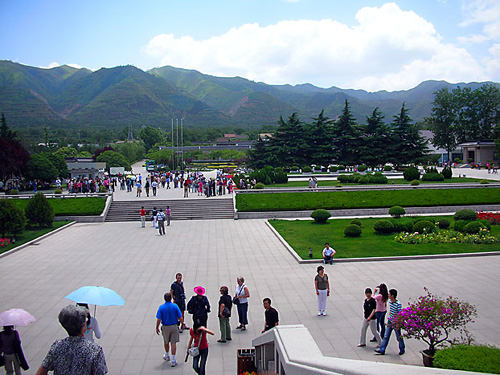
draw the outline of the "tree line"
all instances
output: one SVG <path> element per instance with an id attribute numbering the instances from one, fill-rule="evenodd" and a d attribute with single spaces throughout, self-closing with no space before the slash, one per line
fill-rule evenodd
<path id="1" fill-rule="evenodd" d="M 418 127 L 409 116 L 409 110 L 403 104 L 399 113 L 394 116 L 391 123 L 386 123 L 383 116 L 378 107 L 374 109 L 371 115 L 367 116 L 364 125 L 356 122 L 351 112 L 349 103 L 346 99 L 342 114 L 335 120 L 326 117 L 323 111 L 309 123 L 301 121 L 295 112 L 286 121 L 281 116 L 278 122 L 278 128 L 269 140 L 259 139 L 254 147 L 249 153 L 249 166 L 260 169 L 266 166 L 280 167 L 301 166 L 308 166 L 312 163 L 325 166 L 332 164 L 352 165 L 363 164 L 373 167 L 387 163 L 399 165 L 411 163 L 424 156 L 426 149 L 426 142 L 419 133 Z"/>

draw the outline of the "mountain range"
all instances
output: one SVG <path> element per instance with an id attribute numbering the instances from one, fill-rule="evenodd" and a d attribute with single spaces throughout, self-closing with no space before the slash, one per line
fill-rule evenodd
<path id="1" fill-rule="evenodd" d="M 404 101 L 414 121 L 420 121 L 430 115 L 434 92 L 442 88 L 469 87 L 473 89 L 490 82 L 453 84 L 443 81 L 426 81 L 409 90 L 390 92 L 385 91 L 371 92 L 333 87 L 321 88 L 310 84 L 290 85 L 271 85 L 238 77 L 219 77 L 203 74 L 197 71 L 166 66 L 145 71 L 129 65 L 92 71 L 84 68 L 78 69 L 64 65 L 50 69 L 27 66 L 0 59 L 0 112 L 4 113 L 12 129 L 45 126 L 73 129 L 85 127 L 96 128 L 122 128 L 129 125 L 138 126 L 147 125 L 168 128 L 173 118 L 184 118 L 185 126 L 198 128 L 215 127 L 227 127 L 259 130 L 262 126 L 275 125 L 280 116 L 287 117 L 297 111 L 301 120 L 308 121 L 324 110 L 328 117 L 335 118 L 340 114 L 346 99 L 350 103 L 353 116 L 361 122 L 378 106 L 389 123 Z"/>

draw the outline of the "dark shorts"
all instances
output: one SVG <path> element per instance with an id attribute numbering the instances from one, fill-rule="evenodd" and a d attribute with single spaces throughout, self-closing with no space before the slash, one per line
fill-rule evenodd
<path id="1" fill-rule="evenodd" d="M 179 302 L 175 302 L 176 306 L 177 305 L 181 311 L 182 312 L 183 312 L 187 309 L 186 308 L 185 300 L 183 300 Z"/>

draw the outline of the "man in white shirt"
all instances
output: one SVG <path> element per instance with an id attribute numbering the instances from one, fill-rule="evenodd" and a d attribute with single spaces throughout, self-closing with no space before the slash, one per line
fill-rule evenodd
<path id="1" fill-rule="evenodd" d="M 329 245 L 329 243 L 325 243 L 325 248 L 324 248 L 322 253 L 323 255 L 323 263 L 326 264 L 328 263 L 331 264 L 333 263 L 333 257 L 336 253 L 336 251 L 332 248 Z"/>

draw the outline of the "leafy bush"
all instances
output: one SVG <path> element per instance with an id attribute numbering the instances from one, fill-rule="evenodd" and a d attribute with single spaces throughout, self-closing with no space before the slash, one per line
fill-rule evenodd
<path id="1" fill-rule="evenodd" d="M 464 230 L 465 233 L 472 234 L 478 234 L 482 229 L 487 230 L 486 226 L 483 224 L 477 221 L 473 222 L 469 222 L 469 223 L 465 225 Z"/>
<path id="2" fill-rule="evenodd" d="M 418 234 L 431 233 L 435 231 L 435 227 L 434 223 L 431 222 L 426 220 L 422 220 L 414 224 L 414 231 L 420 233 Z"/>
<path id="3" fill-rule="evenodd" d="M 406 213 L 405 209 L 403 207 L 399 206 L 394 206 L 389 209 L 389 213 L 392 217 L 396 218 L 400 218 L 400 217 L 405 215 Z"/>
<path id="4" fill-rule="evenodd" d="M 389 234 L 393 232 L 394 231 L 394 227 L 391 221 L 383 219 L 376 222 L 375 222 L 373 227 L 376 232 L 378 233 L 385 234 Z"/>
<path id="5" fill-rule="evenodd" d="M 355 224 L 349 224 L 345 229 L 344 231 L 344 235 L 347 237 L 360 237 L 362 232 L 362 231 L 361 227 Z"/>
<path id="6" fill-rule="evenodd" d="M 310 169 L 312 168 L 308 166 L 304 166 L 302 169 L 302 172 L 305 173 L 310 173 L 312 169 Z"/>
<path id="7" fill-rule="evenodd" d="M 368 184 L 370 181 L 369 177 L 363 176 L 364 177 L 360 177 L 358 180 L 359 183 L 362 184 Z"/>
<path id="8" fill-rule="evenodd" d="M 438 220 L 440 221 L 437 223 L 436 223 L 440 229 L 448 229 L 450 227 L 450 223 L 448 219 L 443 218 Z"/>
<path id="9" fill-rule="evenodd" d="M 107 192 L 107 188 L 103 185 L 100 185 L 99 188 L 99 193 L 105 193 Z"/>
<path id="10" fill-rule="evenodd" d="M 383 169 L 385 170 L 383 171 L 389 172 L 387 171 L 392 171 L 392 166 L 388 165 L 385 165 Z"/>
<path id="11" fill-rule="evenodd" d="M 299 167 L 297 166 L 293 166 L 289 169 L 292 171 L 298 171 L 299 169 Z"/>
<path id="12" fill-rule="evenodd" d="M 9 193 L 9 195 L 19 195 L 19 190 L 17 189 L 11 189 Z"/>
<path id="13" fill-rule="evenodd" d="M 24 229 L 26 223 L 26 219 L 23 210 L 19 208 L 10 200 L 4 199 L 0 199 L 0 233 L 2 238 L 5 238 L 7 234 L 14 235 L 20 234 Z"/>
<path id="14" fill-rule="evenodd" d="M 376 172 L 376 173 L 368 175 L 370 184 L 371 183 L 378 184 L 387 184 L 389 179 L 380 172 Z"/>
<path id="15" fill-rule="evenodd" d="M 330 172 L 336 172 L 338 171 L 338 167 L 337 166 L 333 166 L 329 168 Z"/>
<path id="16" fill-rule="evenodd" d="M 451 167 L 447 166 L 445 166 L 442 171 L 441 173 L 442 173 L 445 179 L 451 179 L 452 177 L 452 171 Z"/>
<path id="17" fill-rule="evenodd" d="M 38 224 L 41 228 L 41 226 L 45 226 L 50 227 L 54 219 L 54 211 L 52 207 L 46 197 L 41 193 L 37 193 L 29 200 L 25 210 L 25 214 L 30 224 L 33 225 Z"/>
<path id="18" fill-rule="evenodd" d="M 264 189 L 265 187 L 266 186 L 262 183 L 260 182 L 256 184 L 254 188 L 257 189 Z"/>
<path id="19" fill-rule="evenodd" d="M 403 173 L 404 178 L 406 181 L 419 180 L 420 178 L 420 173 L 417 167 L 408 167 Z"/>
<path id="20" fill-rule="evenodd" d="M 458 220 L 473 221 L 477 220 L 477 215 L 475 211 L 470 209 L 463 209 L 458 211 L 457 211 L 454 216 L 454 220 L 456 221 Z"/>
<path id="21" fill-rule="evenodd" d="M 479 222 L 481 223 L 485 226 L 488 231 L 492 230 L 491 229 L 491 223 L 487 220 L 483 219 L 479 220 L 479 219 L 475 222 Z"/>
<path id="22" fill-rule="evenodd" d="M 362 222 L 358 219 L 355 219 L 351 220 L 350 224 L 357 225 L 360 227 L 362 227 Z"/>
<path id="23" fill-rule="evenodd" d="M 425 221 L 423 220 L 432 222 L 431 223 L 435 224 L 435 219 L 431 217 L 419 216 L 414 216 L 412 217 L 414 224 L 418 223 L 416 222 Z"/>
<path id="24" fill-rule="evenodd" d="M 343 165 L 338 165 L 338 170 L 345 170 L 345 166 Z"/>
<path id="25" fill-rule="evenodd" d="M 412 180 L 410 183 L 411 186 L 418 186 L 420 183 L 420 181 L 418 180 Z"/>
<path id="26" fill-rule="evenodd" d="M 494 374 L 500 374 L 500 349 L 492 346 L 482 345 L 455 345 L 438 351 L 437 351 L 433 362 L 434 367 L 453 370 L 458 370 L 470 372 L 478 372 Z"/>
<path id="27" fill-rule="evenodd" d="M 331 216 L 330 212 L 326 210 L 322 209 L 317 209 L 312 212 L 311 216 L 315 221 L 317 223 L 323 224 L 327 222 L 327 221 Z"/>
<path id="28" fill-rule="evenodd" d="M 363 172 L 367 170 L 367 166 L 365 165 L 359 165 L 357 168 L 357 169 L 359 172 Z"/>
<path id="29" fill-rule="evenodd" d="M 454 226 L 453 229 L 458 232 L 464 232 L 464 229 L 467 224 L 471 222 L 463 220 L 462 220 L 457 220 L 454 222 Z"/>
<path id="30" fill-rule="evenodd" d="M 390 220 L 393 225 L 393 232 L 406 232 L 410 233 L 413 232 L 413 226 L 414 224 L 412 219 L 408 218 L 402 218 L 398 219 L 392 219 Z"/>
<path id="31" fill-rule="evenodd" d="M 489 184 L 489 181 L 485 179 L 484 179 L 480 181 L 479 184 Z"/>
<path id="32" fill-rule="evenodd" d="M 54 194 L 62 194 L 62 190 L 59 188 L 58 188 L 54 190 Z"/>
<path id="33" fill-rule="evenodd" d="M 287 174 L 284 170 L 283 168 L 278 167 L 274 169 L 274 176 L 273 183 L 286 183 L 288 182 L 288 178 Z"/>
<path id="34" fill-rule="evenodd" d="M 440 173 L 425 173 L 422 177 L 422 181 L 444 181 L 444 175 Z"/>

